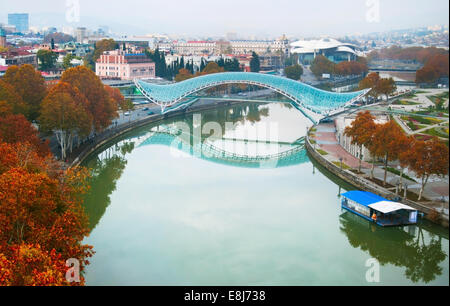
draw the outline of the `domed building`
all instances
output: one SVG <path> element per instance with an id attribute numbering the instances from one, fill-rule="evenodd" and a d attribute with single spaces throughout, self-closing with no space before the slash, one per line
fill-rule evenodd
<path id="1" fill-rule="evenodd" d="M 299 62 L 303 64 L 311 64 L 317 55 L 322 55 L 326 57 L 331 61 L 337 63 L 344 61 L 351 61 L 362 55 L 358 47 L 352 44 L 348 43 L 342 43 L 334 39 L 330 38 L 325 38 L 318 40 L 301 40 L 291 43 L 291 54 L 299 54 Z"/>

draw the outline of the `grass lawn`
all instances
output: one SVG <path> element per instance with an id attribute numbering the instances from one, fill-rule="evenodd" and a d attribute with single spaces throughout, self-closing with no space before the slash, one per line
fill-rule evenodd
<path id="1" fill-rule="evenodd" d="M 400 171 L 396 169 L 391 167 L 387 167 L 388 172 L 390 172 L 399 176 L 400 176 Z M 403 174 L 403 178 L 405 178 L 414 182 L 418 182 L 416 180 L 412 178 L 405 174 Z"/>
<path id="2" fill-rule="evenodd" d="M 398 100 L 396 101 L 392 104 L 397 105 L 417 105 L 421 103 L 419 103 L 410 101 L 402 100 Z"/>
<path id="3" fill-rule="evenodd" d="M 437 128 L 430 129 L 423 132 L 423 133 L 428 135 L 440 137 L 445 138 L 449 138 L 449 132 L 448 128 L 442 127 L 435 127 Z"/>
<path id="4" fill-rule="evenodd" d="M 344 163 L 342 163 L 342 169 L 347 170 L 352 168 Z M 341 162 L 337 161 L 333 161 L 333 164 L 339 167 L 340 169 L 341 165 Z"/>

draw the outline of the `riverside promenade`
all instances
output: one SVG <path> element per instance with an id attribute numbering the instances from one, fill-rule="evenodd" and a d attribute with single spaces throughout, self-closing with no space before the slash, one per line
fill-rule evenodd
<path id="1" fill-rule="evenodd" d="M 425 214 L 429 214 L 435 210 L 440 216 L 439 221 L 442 225 L 448 227 L 449 204 L 448 201 L 449 194 L 448 187 L 448 176 L 444 179 L 435 179 L 430 181 L 425 188 L 422 201 L 417 201 L 417 195 L 420 189 L 420 182 L 417 178 L 413 178 L 415 181 L 403 178 L 402 184 L 407 187 L 407 198 L 404 191 L 399 192 L 397 186 L 400 180 L 399 176 L 390 172 L 387 173 L 387 185 L 382 187 L 382 183 L 384 176 L 384 169 L 382 169 L 380 164 L 376 164 L 374 171 L 374 180 L 369 179 L 372 165 L 366 162 L 362 162 L 361 173 L 357 173 L 359 163 L 359 159 L 355 157 L 345 150 L 338 142 L 336 135 L 336 128 L 334 123 L 322 123 L 315 126 L 309 131 L 306 143 L 306 147 L 311 157 L 331 172 L 352 185 L 357 189 L 369 191 L 377 194 L 391 200 L 396 200 L 416 208 Z"/>

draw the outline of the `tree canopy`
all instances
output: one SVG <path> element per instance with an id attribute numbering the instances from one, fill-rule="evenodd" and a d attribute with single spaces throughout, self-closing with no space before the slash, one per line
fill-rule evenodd
<path id="1" fill-rule="evenodd" d="M 284 69 L 284 70 L 286 77 L 295 80 L 300 80 L 301 77 L 303 73 L 303 67 L 298 64 L 294 64 L 296 65 L 289 66 Z"/>
<path id="2" fill-rule="evenodd" d="M 109 96 L 104 86 L 99 78 L 95 74 L 93 71 L 83 66 L 78 66 L 80 67 L 71 68 L 65 71 L 62 76 L 61 82 L 69 83 L 72 87 L 77 88 L 80 93 L 87 99 L 87 108 L 93 119 L 93 123 L 96 130 L 102 130 L 110 125 L 113 118 L 117 117 L 117 105 Z"/>

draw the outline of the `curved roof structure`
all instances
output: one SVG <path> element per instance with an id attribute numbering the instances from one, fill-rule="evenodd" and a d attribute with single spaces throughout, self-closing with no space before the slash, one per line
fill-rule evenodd
<path id="1" fill-rule="evenodd" d="M 311 53 L 318 52 L 322 50 L 332 49 L 336 49 L 337 52 L 347 52 L 351 53 L 356 54 L 357 46 L 349 43 L 343 43 L 331 38 L 326 38 L 318 40 L 302 40 L 291 43 L 292 48 L 291 53 Z"/>
<path id="2" fill-rule="evenodd" d="M 193 78 L 177 83 L 166 85 L 161 85 L 151 84 L 142 80 L 135 79 L 135 83 L 137 87 L 148 100 L 157 104 L 161 107 L 163 113 L 174 110 L 173 106 L 188 96 L 203 89 L 225 84 L 249 84 L 271 89 L 282 94 L 290 99 L 293 106 L 300 110 L 310 119 L 315 122 L 328 115 L 335 110 L 340 109 L 353 103 L 366 94 L 369 90 L 345 93 L 338 93 L 321 90 L 303 83 L 286 78 L 278 76 L 257 73 L 239 72 L 227 72 L 206 75 Z"/>

